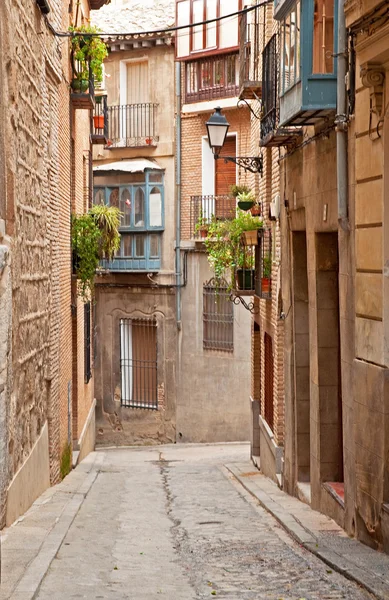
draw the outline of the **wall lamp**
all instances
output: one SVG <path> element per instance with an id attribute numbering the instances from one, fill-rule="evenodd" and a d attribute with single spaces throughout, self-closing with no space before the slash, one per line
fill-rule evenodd
<path id="1" fill-rule="evenodd" d="M 208 136 L 209 144 L 214 155 L 215 160 L 222 158 L 226 162 L 233 162 L 244 169 L 253 173 L 259 173 L 263 176 L 263 161 L 262 156 L 256 157 L 238 157 L 220 156 L 220 153 L 224 145 L 229 127 L 230 126 L 226 118 L 222 113 L 220 107 L 217 107 L 206 124 Z"/>

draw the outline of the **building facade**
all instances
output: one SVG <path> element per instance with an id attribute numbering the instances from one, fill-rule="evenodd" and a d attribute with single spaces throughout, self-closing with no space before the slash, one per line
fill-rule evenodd
<path id="1" fill-rule="evenodd" d="M 3 320 L 1 324 L 0 427 L 1 464 L 0 501 L 0 525 L 13 523 L 50 484 L 55 483 L 71 469 L 73 444 L 84 456 L 94 445 L 92 384 L 84 387 L 84 354 L 83 350 L 84 314 L 76 299 L 71 269 L 70 222 L 71 212 L 81 210 L 86 195 L 84 158 L 90 151 L 90 111 L 74 111 L 70 83 L 73 76 L 70 59 L 70 45 L 66 39 L 60 43 L 54 31 L 67 31 L 69 24 L 79 24 L 88 18 L 90 6 L 86 0 L 70 11 L 66 3 L 27 0 L 20 2 L 3 2 L 0 9 L 0 66 L 4 82 L 0 94 L 0 131 L 2 199 L 1 204 L 1 299 Z M 101 1 L 90 3 L 97 9 Z"/>
<path id="2" fill-rule="evenodd" d="M 106 102 L 107 136 L 102 145 L 96 145 L 94 152 L 94 203 L 102 202 L 119 207 L 123 214 L 120 228 L 121 247 L 114 259 L 103 264 L 96 286 L 96 369 L 97 433 L 99 444 L 138 444 L 175 442 L 176 422 L 176 363 L 177 341 L 176 311 L 175 200 L 175 78 L 173 37 L 169 34 L 109 38 L 110 54 L 105 63 L 105 80 L 100 107 Z M 105 32 L 119 33 L 168 28 L 174 23 L 174 2 L 161 0 L 146 8 L 140 3 L 109 5 L 94 15 L 94 23 Z"/>
<path id="3" fill-rule="evenodd" d="M 275 313 L 284 323 L 284 371 L 285 407 L 283 456 L 280 483 L 284 489 L 334 519 L 352 534 L 371 546 L 388 551 L 387 464 L 386 390 L 385 267 L 385 199 L 387 111 L 385 101 L 388 52 L 386 3 L 324 2 L 280 0 L 268 10 L 273 12 L 268 38 L 262 52 L 262 113 L 258 138 L 265 153 L 265 165 L 275 148 L 279 172 L 281 256 L 280 298 Z M 261 324 L 253 333 L 253 383 L 263 361 L 260 346 L 255 344 Z M 257 426 L 257 437 L 262 467 L 263 445 Z"/>
<path id="4" fill-rule="evenodd" d="M 205 124 L 217 105 L 222 108 L 230 124 L 228 135 L 223 151 L 226 156 L 247 156 L 250 152 L 250 111 L 246 106 L 238 107 L 240 80 L 239 21 L 235 16 L 203 26 L 181 30 L 176 36 L 176 55 L 180 70 L 180 89 L 181 105 L 179 127 L 181 134 L 179 165 L 181 220 L 181 247 L 187 258 L 187 284 L 181 291 L 181 328 L 179 334 L 177 420 L 177 440 L 189 442 L 209 442 L 249 440 L 250 406 L 248 400 L 250 392 L 250 331 L 251 313 L 241 305 L 231 302 L 227 283 L 223 290 L 215 287 L 214 275 L 208 263 L 199 225 L 213 218 L 223 219 L 235 216 L 236 204 L 230 193 L 232 184 L 252 184 L 246 171 L 232 162 L 215 161 L 208 142 Z M 236 1 L 220 2 L 183 0 L 176 3 L 176 25 L 187 25 L 231 14 L 241 9 L 244 3 Z"/>

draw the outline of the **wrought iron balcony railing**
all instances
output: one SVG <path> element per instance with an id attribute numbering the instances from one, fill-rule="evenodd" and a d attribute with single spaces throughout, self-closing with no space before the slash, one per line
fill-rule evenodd
<path id="1" fill-rule="evenodd" d="M 230 220 L 236 217 L 236 199 L 231 196 L 222 196 L 206 195 L 204 196 L 191 196 L 190 201 L 190 222 L 192 239 L 201 239 L 206 237 L 209 224 L 213 218 L 220 220 Z"/>
<path id="2" fill-rule="evenodd" d="M 185 80 L 185 102 L 188 103 L 238 96 L 239 92 L 239 54 L 230 54 L 204 57 L 200 59 L 186 63 Z"/>
<path id="3" fill-rule="evenodd" d="M 107 96 L 106 95 L 102 96 L 96 96 L 93 118 L 92 143 L 97 144 L 107 144 L 109 137 L 109 124 L 108 113 Z"/>
<path id="4" fill-rule="evenodd" d="M 157 113 L 158 104 L 152 103 L 140 103 L 135 104 L 112 106 L 108 106 L 108 119 L 109 123 L 108 132 L 108 136 L 109 140 L 107 145 L 112 148 L 119 147 L 131 147 L 156 146 L 158 142 L 158 138 L 156 129 Z"/>
<path id="5" fill-rule="evenodd" d="M 261 135 L 262 140 L 276 129 L 279 119 L 279 104 L 278 100 L 279 82 L 279 72 L 278 68 L 279 60 L 277 49 L 277 33 L 271 37 L 263 51 L 262 60 L 262 77 L 263 81 L 262 104 Z"/>
<path id="6" fill-rule="evenodd" d="M 72 55 L 72 65 L 73 77 L 71 83 L 72 92 L 71 93 L 71 98 L 72 104 L 75 109 L 93 109 L 94 103 L 95 92 L 94 79 L 90 63 L 86 61 L 76 61 Z"/>

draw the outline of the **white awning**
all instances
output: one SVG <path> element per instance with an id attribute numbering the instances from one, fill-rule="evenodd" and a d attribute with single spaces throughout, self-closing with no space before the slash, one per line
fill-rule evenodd
<path id="1" fill-rule="evenodd" d="M 156 162 L 146 159 L 132 159 L 126 160 L 117 161 L 110 163 L 103 164 L 93 167 L 94 173 L 101 172 L 114 171 L 121 172 L 136 173 L 143 172 L 147 169 L 160 170 L 164 170 Z"/>

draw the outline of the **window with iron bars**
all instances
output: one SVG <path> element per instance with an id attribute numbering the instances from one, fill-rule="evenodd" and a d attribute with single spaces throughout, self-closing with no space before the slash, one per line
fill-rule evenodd
<path id="1" fill-rule="evenodd" d="M 120 357 L 121 379 L 121 405 L 125 407 L 158 410 L 157 363 L 157 324 L 155 319 L 120 319 Z"/>
<path id="2" fill-rule="evenodd" d="M 204 349 L 220 350 L 229 352 L 233 352 L 234 345 L 233 340 L 233 325 L 234 321 L 233 304 L 230 300 L 227 284 L 221 284 L 214 279 L 212 279 L 203 286 L 203 345 Z"/>

